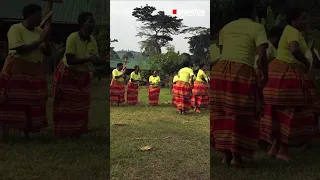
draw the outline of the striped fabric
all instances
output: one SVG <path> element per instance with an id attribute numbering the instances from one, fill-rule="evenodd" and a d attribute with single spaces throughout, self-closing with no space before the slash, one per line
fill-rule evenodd
<path id="1" fill-rule="evenodd" d="M 134 84 L 129 81 L 127 87 L 126 99 L 126 103 L 129 105 L 136 105 L 138 102 L 139 85 L 138 84 Z"/>
<path id="2" fill-rule="evenodd" d="M 271 143 L 275 139 L 279 139 L 283 143 L 290 145 L 295 145 L 312 141 L 314 137 L 318 135 L 319 129 L 318 121 L 316 115 L 318 111 L 319 107 L 318 99 L 316 95 L 316 88 L 312 79 L 308 74 L 307 70 L 298 65 L 289 64 L 279 60 L 274 60 L 269 65 L 269 80 L 263 91 L 265 100 L 264 117 L 261 118 L 261 133 L 260 138 Z"/>
<path id="3" fill-rule="evenodd" d="M 125 91 L 125 89 L 124 82 L 120 81 L 112 80 L 110 86 L 110 101 L 113 103 L 124 103 L 125 101 L 124 97 Z"/>
<path id="4" fill-rule="evenodd" d="M 183 81 L 178 81 L 174 86 L 173 90 L 174 102 L 174 103 L 178 110 L 186 111 L 186 112 L 190 110 L 191 108 L 191 103 L 192 89 L 191 84 Z"/>
<path id="5" fill-rule="evenodd" d="M 27 62 L 22 60 L 17 60 L 12 57 L 8 57 L 5 63 L 2 71 L 0 75 L 0 127 L 6 126 L 9 128 L 16 129 L 27 132 L 38 132 L 42 129 L 48 126 L 46 115 L 47 90 L 47 86 L 43 64 Z"/>
<path id="6" fill-rule="evenodd" d="M 203 108 L 207 107 L 209 104 L 209 92 L 207 83 L 198 81 L 195 81 L 194 84 L 192 91 L 191 105 L 194 107 Z"/>
<path id="7" fill-rule="evenodd" d="M 149 105 L 156 106 L 157 106 L 159 102 L 160 88 L 158 87 L 154 87 L 150 85 L 149 88 L 148 99 L 149 97 Z"/>
<path id="8" fill-rule="evenodd" d="M 71 136 L 76 137 L 88 132 L 88 126 L 90 103 L 90 92 L 91 80 L 89 72 L 82 72 L 80 73 L 72 69 L 67 67 L 62 63 L 60 63 L 55 73 L 53 88 L 53 118 L 54 132 L 56 136 L 60 137 L 64 137 Z"/>
<path id="9" fill-rule="evenodd" d="M 228 150 L 243 157 L 252 157 L 257 146 L 259 138 L 259 115 L 261 112 L 262 103 L 261 95 L 261 91 L 259 87 L 259 83 L 261 79 L 257 75 L 254 69 L 246 65 L 228 61 L 219 61 L 211 68 L 210 95 L 210 106 L 211 110 L 210 115 L 211 144 L 215 144 L 215 149 L 222 151 Z"/>
<path id="10" fill-rule="evenodd" d="M 172 93 L 172 104 L 175 108 L 176 106 L 176 98 L 174 94 L 175 85 L 174 83 L 171 91 Z"/>

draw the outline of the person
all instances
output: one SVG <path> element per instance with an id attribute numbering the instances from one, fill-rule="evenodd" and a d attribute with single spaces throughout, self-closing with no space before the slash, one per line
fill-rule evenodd
<path id="1" fill-rule="evenodd" d="M 123 63 L 118 63 L 117 66 L 117 68 L 112 71 L 112 80 L 110 86 L 110 102 L 112 106 L 114 102 L 115 103 L 119 106 L 120 104 L 125 102 L 124 93 L 125 95 L 125 82 L 124 82 L 126 74 L 126 69 L 123 65 Z"/>
<path id="2" fill-rule="evenodd" d="M 127 87 L 126 101 L 128 105 L 136 105 L 138 103 L 139 85 L 139 84 L 141 80 L 140 69 L 138 65 L 137 65 L 135 66 L 134 67 L 134 71 L 130 74 L 130 78 Z"/>
<path id="3" fill-rule="evenodd" d="M 221 51 L 220 47 L 219 46 L 219 33 L 217 33 L 214 38 L 217 41 L 213 43 L 210 46 L 210 67 L 211 67 L 220 59 Z"/>
<path id="4" fill-rule="evenodd" d="M 53 87 L 53 124 L 55 137 L 78 137 L 88 132 L 89 111 L 90 105 L 90 88 L 91 84 L 90 65 L 95 64 L 99 64 L 103 62 L 102 58 L 99 57 L 97 43 L 94 37 L 91 35 L 94 30 L 95 24 L 95 20 L 93 14 L 89 12 L 83 12 L 78 17 L 78 24 L 80 28 L 77 32 L 74 32 L 69 35 L 66 41 L 66 47 L 64 56 L 62 60 L 59 64 L 55 73 Z"/>
<path id="5" fill-rule="evenodd" d="M 210 103 L 211 109 L 210 116 L 211 144 L 214 144 L 216 150 L 224 153 L 223 164 L 230 164 L 237 167 L 243 167 L 244 163 L 242 157 L 252 158 L 257 147 L 259 139 L 259 121 L 262 109 L 262 101 L 261 90 L 268 78 L 268 62 L 266 52 L 268 46 L 268 42 L 265 28 L 260 24 L 253 22 L 254 12 L 254 3 L 250 0 L 236 0 L 235 11 L 240 18 L 225 25 L 222 29 L 219 36 L 219 42 L 222 52 L 220 60 L 211 68 L 210 93 Z M 257 67 L 261 70 L 259 76 L 254 68 L 256 51 L 258 53 L 261 64 Z"/>
<path id="6" fill-rule="evenodd" d="M 172 104 L 175 108 L 176 106 L 176 100 L 175 96 L 173 92 L 174 87 L 175 89 L 175 84 L 178 82 L 179 78 L 178 74 L 175 70 L 174 75 L 174 76 L 172 80 L 173 82 L 172 81 L 173 84 L 171 92 L 172 96 Z"/>
<path id="7" fill-rule="evenodd" d="M 184 113 L 190 112 L 189 111 L 191 107 L 191 102 L 192 90 L 194 73 L 192 69 L 191 70 L 189 61 L 184 61 L 183 66 L 178 72 L 179 79 L 176 83 L 173 89 L 173 94 L 175 97 L 175 102 L 177 109 L 180 113 L 181 114 L 186 114 Z M 191 80 L 191 84 L 190 82 Z"/>
<path id="8" fill-rule="evenodd" d="M 201 64 L 195 81 L 194 84 L 192 91 L 192 95 L 191 102 L 193 108 L 194 106 L 194 111 L 200 113 L 200 108 L 204 108 L 208 106 L 209 104 L 209 97 L 208 82 L 208 78 L 205 72 L 206 72 L 207 67 L 205 64 Z"/>
<path id="9" fill-rule="evenodd" d="M 157 71 L 155 71 L 152 73 L 154 74 L 149 77 L 149 91 L 148 95 L 149 99 L 149 104 L 153 106 L 157 106 L 158 104 L 160 92 L 160 83 L 161 81 Z"/>
<path id="10" fill-rule="evenodd" d="M 292 9 L 288 11 L 286 18 L 288 24 L 284 30 L 279 43 L 276 59 L 269 64 L 269 80 L 263 91 L 265 103 L 264 110 L 264 116 L 261 120 L 261 137 L 265 140 L 272 144 L 272 146 L 268 153 L 271 156 L 286 161 L 290 161 L 289 150 L 289 146 L 298 144 L 311 142 L 318 131 L 318 121 L 316 115 L 317 104 L 316 89 L 312 79 L 308 75 L 308 71 L 310 67 L 310 61 L 305 57 L 308 47 L 306 42 L 303 37 L 301 32 L 305 30 L 307 22 L 307 13 L 299 9 Z M 316 57 L 314 50 L 311 49 L 312 54 Z M 319 62 L 318 57 L 314 63 Z"/>
<path id="11" fill-rule="evenodd" d="M 48 95 L 47 88 L 47 84 L 45 76 L 45 71 L 43 65 L 43 56 L 48 46 L 46 42 L 50 31 L 50 23 L 46 24 L 43 30 L 39 26 L 42 19 L 42 9 L 39 5 L 33 4 L 28 4 L 23 9 L 23 22 L 11 26 L 7 34 L 8 42 L 8 56 L 6 60 L 0 76 L 0 125 L 3 129 L 3 137 L 6 138 L 9 134 L 9 129 L 16 129 L 24 132 L 26 138 L 29 139 L 29 133 L 35 133 L 48 126 L 46 115 L 46 104 Z"/>

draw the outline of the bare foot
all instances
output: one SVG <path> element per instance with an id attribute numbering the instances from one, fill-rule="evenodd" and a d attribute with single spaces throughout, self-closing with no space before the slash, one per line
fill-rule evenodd
<path id="1" fill-rule="evenodd" d="M 201 113 L 200 109 L 198 109 L 194 112 Z"/>
<path id="2" fill-rule="evenodd" d="M 279 145 L 278 141 L 274 140 L 274 141 L 270 150 L 268 151 L 268 155 L 272 157 L 276 157 L 277 153 L 278 154 L 280 146 Z"/>
<path id="3" fill-rule="evenodd" d="M 287 162 L 290 161 L 290 157 L 288 155 L 284 154 L 279 154 L 279 152 L 276 156 L 276 158 Z"/>
<path id="4" fill-rule="evenodd" d="M 233 158 L 230 164 L 235 167 L 242 168 L 244 167 L 244 163 L 241 156 L 237 155 L 233 155 Z"/>
<path id="5" fill-rule="evenodd" d="M 223 164 L 227 164 L 228 166 L 231 162 L 232 158 L 232 153 L 229 151 L 224 153 L 224 157 L 221 162 Z"/>

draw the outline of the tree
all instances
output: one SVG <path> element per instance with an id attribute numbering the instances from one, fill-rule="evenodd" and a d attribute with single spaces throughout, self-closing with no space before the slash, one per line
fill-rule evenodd
<path id="1" fill-rule="evenodd" d="M 179 34 L 180 30 L 183 26 L 182 19 L 179 19 L 175 16 L 166 15 L 163 11 L 158 11 L 155 15 L 156 8 L 152 6 L 147 5 L 135 8 L 134 9 L 131 15 L 138 19 L 136 20 L 144 24 L 140 28 L 140 30 L 137 35 L 142 38 L 145 36 L 146 40 L 140 42 L 141 48 L 145 56 L 148 56 L 154 54 L 161 54 L 161 48 L 167 46 L 169 42 L 173 40 L 172 35 L 176 35 Z"/>
<path id="2" fill-rule="evenodd" d="M 193 35 L 190 37 L 186 37 L 186 39 L 188 39 L 189 46 L 189 50 L 193 55 L 195 57 L 201 61 L 197 61 L 191 62 L 195 64 L 205 63 L 209 63 L 209 59 L 210 52 L 209 54 L 210 42 L 210 30 L 209 28 L 201 27 L 191 27 L 193 28 L 188 28 L 181 31 L 183 33 L 189 33 Z"/>

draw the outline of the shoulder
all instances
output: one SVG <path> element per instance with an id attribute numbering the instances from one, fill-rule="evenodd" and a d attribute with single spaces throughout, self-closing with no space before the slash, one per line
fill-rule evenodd
<path id="1" fill-rule="evenodd" d="M 289 25 L 287 25 L 284 30 L 283 33 L 283 34 L 287 34 L 285 35 L 290 34 L 288 35 L 295 34 L 299 34 L 300 33 L 299 30 L 298 30 L 295 28 Z"/>
<path id="2" fill-rule="evenodd" d="M 117 69 L 113 69 L 112 73 L 113 72 L 117 72 Z"/>
<path id="3" fill-rule="evenodd" d="M 96 43 L 96 40 L 94 36 L 92 35 L 90 35 L 90 40 L 94 43 Z"/>
<path id="4" fill-rule="evenodd" d="M 19 24 L 14 24 L 10 27 L 8 32 L 14 31 L 21 30 L 23 25 L 21 24 L 23 23 L 17 23 Z"/>
<path id="5" fill-rule="evenodd" d="M 67 40 L 71 41 L 69 40 L 74 40 L 78 38 L 79 38 L 79 36 L 78 32 L 74 32 L 70 34 L 67 39 Z"/>

